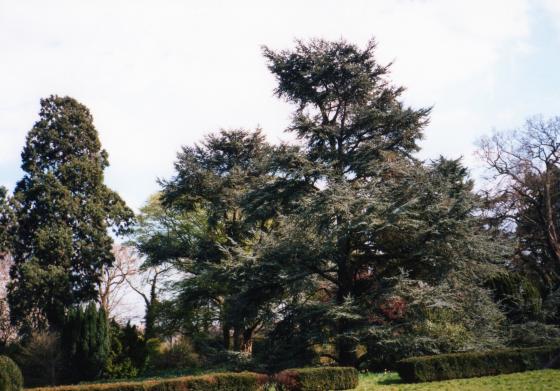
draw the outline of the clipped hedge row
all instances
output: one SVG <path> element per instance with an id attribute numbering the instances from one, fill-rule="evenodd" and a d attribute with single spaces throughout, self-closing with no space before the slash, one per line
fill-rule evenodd
<path id="1" fill-rule="evenodd" d="M 477 352 L 446 354 L 432 356 L 412 357 L 397 362 L 397 370 L 401 378 L 407 382 L 421 382 L 485 376 L 503 374 L 548 368 L 560 368 L 560 346 L 499 350 L 483 352 Z"/>
<path id="2" fill-rule="evenodd" d="M 5 356 L 0 356 L 0 391 L 18 391 L 22 389 L 23 385 L 23 379 L 22 374 L 18 366 L 9 358 Z"/>
<path id="3" fill-rule="evenodd" d="M 279 391 L 314 391 L 337 390 L 349 390 L 358 386 L 358 373 L 355 368 L 347 367 L 320 367 L 315 368 L 290 369 L 281 372 L 271 378 L 264 374 L 248 372 L 234 373 L 218 373 L 199 376 L 190 376 L 153 380 L 107 383 L 97 383 L 52 387 L 34 388 L 33 391 L 265 391 L 272 380 Z"/>
<path id="4" fill-rule="evenodd" d="M 352 367 L 319 367 L 315 368 L 287 369 L 274 376 L 274 381 L 278 389 L 285 391 L 314 391 L 337 390 L 347 390 L 356 388 L 359 382 L 358 375 L 358 371 Z"/>
<path id="5" fill-rule="evenodd" d="M 268 380 L 268 375 L 248 372 L 242 372 L 240 373 L 218 373 L 199 376 L 190 376 L 166 379 L 152 380 L 137 382 L 124 382 L 93 384 L 74 385 L 66 386 L 39 388 L 35 388 L 34 391 L 264 391 Z"/>

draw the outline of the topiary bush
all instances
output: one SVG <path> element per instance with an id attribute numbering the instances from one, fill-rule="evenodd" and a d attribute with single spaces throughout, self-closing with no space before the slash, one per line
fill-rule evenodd
<path id="1" fill-rule="evenodd" d="M 560 346 L 549 346 L 545 347 L 501 350 L 482 352 L 459 353 L 417 357 L 413 357 L 402 360 L 397 363 L 397 370 L 401 378 L 407 382 L 422 382 L 503 374 L 548 368 L 560 368 Z"/>
<path id="2" fill-rule="evenodd" d="M 18 366 L 9 358 L 5 356 L 0 356 L 0 391 L 18 391 L 22 389 L 23 385 L 23 379 L 22 374 Z"/>
<path id="3" fill-rule="evenodd" d="M 309 368 L 291 369 L 285 370 L 275 375 L 274 379 L 277 389 L 284 391 L 313 391 L 336 390 L 347 390 L 356 388 L 359 382 L 358 375 L 358 371 L 352 367 L 320 367 L 316 368 Z"/>
<path id="4" fill-rule="evenodd" d="M 140 381 L 86 384 L 34 389 L 34 391 L 262 391 L 266 390 L 268 379 L 267 375 L 249 372 L 243 372 L 239 373 L 218 373 L 199 376 L 189 376 L 176 378 Z"/>

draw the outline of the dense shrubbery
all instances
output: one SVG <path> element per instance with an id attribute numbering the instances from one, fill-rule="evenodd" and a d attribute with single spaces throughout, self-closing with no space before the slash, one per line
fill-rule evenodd
<path id="1" fill-rule="evenodd" d="M 109 326 L 106 315 L 103 309 L 97 309 L 94 303 L 90 303 L 85 309 L 81 308 L 73 308 L 67 316 L 61 338 L 61 342 L 65 355 L 65 367 L 68 371 L 65 375 L 66 381 L 76 382 L 86 380 L 93 380 L 102 377 L 106 372 L 106 367 L 110 356 L 111 346 Z"/>
<path id="2" fill-rule="evenodd" d="M 482 352 L 445 354 L 433 356 L 413 357 L 397 362 L 397 369 L 401 378 L 408 382 L 420 382 L 475 377 L 502 374 L 547 368 L 560 368 L 560 346 L 547 347 L 501 350 Z"/>
<path id="3" fill-rule="evenodd" d="M 152 372 L 154 371 L 177 370 L 188 368 L 195 368 L 200 366 L 200 360 L 199 356 L 195 351 L 191 341 L 186 338 L 180 338 L 179 340 L 169 343 L 164 343 L 156 339 L 151 339 L 147 342 L 149 347 L 148 354 L 147 370 Z"/>
<path id="4" fill-rule="evenodd" d="M 396 362 L 404 358 L 417 356 L 432 355 L 462 351 L 475 351 L 490 350 L 504 347 L 502 331 L 505 319 L 497 304 L 492 301 L 487 291 L 479 287 L 468 284 L 458 278 L 452 278 L 438 285 L 433 285 L 420 281 L 403 278 L 395 286 L 393 295 L 386 298 L 380 297 L 378 306 L 383 308 L 388 315 L 385 319 L 376 320 L 376 325 L 369 328 L 367 334 L 364 338 L 367 352 L 361 360 L 360 367 L 375 371 L 394 368 Z M 398 311 L 386 304 L 397 301 L 404 303 L 404 309 Z"/>
<path id="5" fill-rule="evenodd" d="M 260 391 L 265 389 L 268 379 L 267 375 L 248 372 L 241 373 L 219 373 L 200 376 L 191 376 L 175 378 L 154 380 L 149 380 L 141 382 L 121 382 L 98 384 L 88 384 L 47 388 L 39 388 L 35 391 L 144 391 L 148 390 L 153 391 L 188 391 L 192 390 L 201 391 Z"/>
<path id="6" fill-rule="evenodd" d="M 5 356 L 0 356 L 0 391 L 18 391 L 22 389 L 23 384 L 23 380 L 21 372 L 18 366 L 9 358 Z"/>
<path id="7" fill-rule="evenodd" d="M 344 390 L 353 389 L 358 386 L 358 373 L 356 369 L 351 367 L 321 367 L 317 368 L 311 368 L 291 369 L 285 370 L 275 375 L 274 380 L 277 388 L 283 391 L 312 391 L 335 390 Z"/>
<path id="8" fill-rule="evenodd" d="M 534 347 L 550 345 L 556 345 L 560 346 L 560 329 L 558 326 L 537 322 L 529 322 L 521 324 L 514 324 L 509 326 L 508 344 L 512 347 L 520 348 L 527 347 Z"/>

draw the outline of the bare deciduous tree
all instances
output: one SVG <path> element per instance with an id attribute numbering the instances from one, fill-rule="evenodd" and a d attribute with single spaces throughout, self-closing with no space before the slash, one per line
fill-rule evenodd
<path id="1" fill-rule="evenodd" d="M 10 319 L 9 307 L 6 296 L 7 294 L 7 286 L 10 280 L 10 276 L 9 274 L 10 268 L 13 262 L 9 253 L 0 253 L 0 345 L 5 345 L 14 340 L 17 336 L 17 328 L 12 323 Z"/>
<path id="2" fill-rule="evenodd" d="M 144 320 L 145 332 L 145 338 L 148 339 L 155 337 L 155 333 L 154 331 L 157 312 L 157 307 L 160 299 L 161 281 L 171 270 L 171 266 L 163 264 L 164 265 L 155 265 L 153 266 L 144 264 L 141 269 L 141 273 L 136 281 L 131 278 L 126 279 L 131 289 L 135 291 L 143 299 L 145 306 L 145 316 Z"/>
<path id="3" fill-rule="evenodd" d="M 102 271 L 101 278 L 98 284 L 98 299 L 101 306 L 106 312 L 111 319 L 121 315 L 120 306 L 127 293 L 129 282 L 139 274 L 139 270 L 141 263 L 141 258 L 134 247 L 118 244 L 113 245 L 113 251 L 115 258 L 114 264 L 110 267 L 104 267 Z"/>
<path id="4" fill-rule="evenodd" d="M 479 155 L 492 172 L 493 188 L 492 195 L 496 201 L 496 209 L 503 221 L 513 222 L 519 239 L 518 254 L 520 258 L 530 257 L 534 259 L 543 273 L 542 277 L 550 283 L 550 275 L 558 275 L 560 269 L 560 116 L 546 120 L 536 117 L 528 120 L 522 129 L 506 132 L 496 132 L 492 136 L 484 138 L 480 141 Z"/>

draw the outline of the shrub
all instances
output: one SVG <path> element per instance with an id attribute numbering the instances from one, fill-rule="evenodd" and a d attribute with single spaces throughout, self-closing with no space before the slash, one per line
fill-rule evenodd
<path id="1" fill-rule="evenodd" d="M 36 387 L 54 385 L 60 380 L 63 367 L 63 360 L 61 352 L 60 338 L 57 333 L 42 331 L 44 332 L 33 332 L 19 351 L 14 357 L 21 369 L 25 379 L 25 387 Z"/>
<path id="2" fill-rule="evenodd" d="M 218 373 L 200 376 L 191 376 L 167 379 L 149 380 L 141 382 L 124 382 L 106 383 L 88 384 L 47 388 L 38 388 L 33 391 L 264 391 L 268 380 L 268 376 L 261 374 L 246 372 L 240 373 Z"/>
<path id="3" fill-rule="evenodd" d="M 538 322 L 527 322 L 527 323 L 511 325 L 509 328 L 509 333 L 508 344 L 510 347 L 521 348 L 545 346 L 553 346 L 560 345 L 560 328 L 554 325 L 551 325 Z"/>
<path id="4" fill-rule="evenodd" d="M 0 356 L 0 391 L 18 391 L 22 389 L 23 383 L 23 378 L 20 370 L 18 366 L 9 358 L 5 356 Z"/>
<path id="5" fill-rule="evenodd" d="M 151 369 L 156 370 L 182 369 L 189 368 L 195 368 L 200 366 L 200 359 L 193 347 L 191 341 L 184 337 L 175 342 L 166 344 L 161 344 L 160 348 L 156 352 L 152 352 L 150 358 L 150 363 Z"/>
<path id="6" fill-rule="evenodd" d="M 67 315 L 61 337 L 61 343 L 65 353 L 65 366 L 67 370 L 67 381 L 74 382 L 99 379 L 103 376 L 110 357 L 111 343 L 110 339 L 109 326 L 105 312 L 102 308 L 98 309 L 94 303 L 90 303 L 85 309 L 80 307 L 71 309 Z"/>
<path id="7" fill-rule="evenodd" d="M 291 369 L 285 370 L 277 374 L 274 379 L 278 389 L 285 391 L 313 391 L 336 390 L 345 390 L 357 388 L 358 383 L 358 373 L 356 369 L 351 367 L 320 367 L 314 368 Z"/>
<path id="8" fill-rule="evenodd" d="M 420 382 L 485 376 L 502 374 L 547 368 L 560 368 L 560 346 L 534 348 L 499 350 L 484 352 L 461 353 L 447 354 L 433 356 L 413 357 L 402 360 L 397 363 L 397 370 L 401 378 L 407 382 Z"/>

